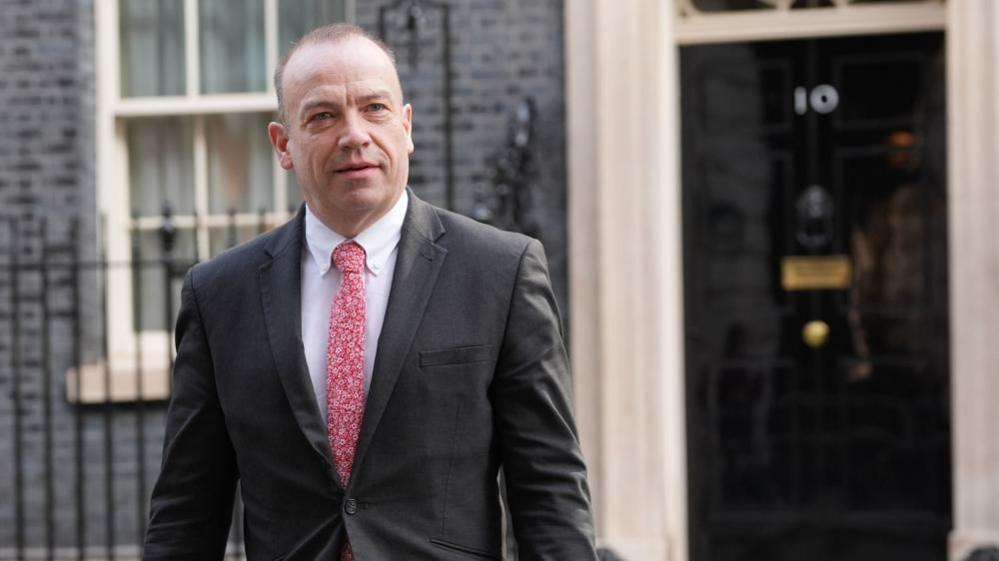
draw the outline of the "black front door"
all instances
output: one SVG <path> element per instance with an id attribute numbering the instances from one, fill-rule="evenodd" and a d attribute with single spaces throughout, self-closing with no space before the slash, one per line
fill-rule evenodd
<path id="1" fill-rule="evenodd" d="M 943 36 L 930 34 L 683 47 L 681 54 L 685 296 L 691 559 L 695 561 L 826 561 L 945 560 L 950 517 L 950 458 Z"/>

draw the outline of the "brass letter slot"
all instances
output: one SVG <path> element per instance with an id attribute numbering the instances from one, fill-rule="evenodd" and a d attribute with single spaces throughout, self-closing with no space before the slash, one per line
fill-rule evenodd
<path id="1" fill-rule="evenodd" d="M 782 259 L 782 286 L 786 291 L 803 290 L 845 290 L 849 288 L 852 280 L 852 264 L 848 255 L 827 255 L 825 256 L 787 256 Z"/>

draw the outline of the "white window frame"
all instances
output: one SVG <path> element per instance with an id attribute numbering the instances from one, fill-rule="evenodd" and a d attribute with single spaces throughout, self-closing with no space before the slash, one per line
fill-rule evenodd
<path id="1" fill-rule="evenodd" d="M 103 288 L 108 294 L 105 310 L 108 347 L 106 359 L 67 371 L 67 399 L 86 403 L 110 401 L 160 400 L 169 396 L 169 356 L 172 352 L 171 329 L 142 331 L 137 338 L 134 321 L 131 257 L 131 234 L 136 231 L 154 231 L 162 226 L 162 218 L 149 216 L 134 218 L 130 215 L 130 201 L 127 126 L 129 119 L 140 117 L 190 116 L 193 124 L 193 180 L 195 208 L 200 218 L 197 223 L 189 217 L 178 217 L 175 222 L 178 227 L 197 230 L 197 254 L 203 256 L 210 255 L 208 228 L 231 225 L 231 217 L 207 214 L 209 193 L 208 151 L 205 122 L 209 115 L 274 113 L 278 107 L 271 79 L 276 67 L 280 50 L 278 32 L 279 0 L 264 0 L 265 61 L 266 91 L 248 93 L 202 94 L 200 80 L 200 45 L 198 0 L 184 0 L 185 94 L 171 96 L 122 97 L 120 80 L 121 49 L 119 37 L 119 0 L 94 1 L 96 50 L 96 120 L 95 125 L 97 212 L 103 223 L 98 233 L 98 247 L 105 247 L 107 262 L 118 265 L 108 268 Z M 287 174 L 273 157 L 273 211 L 266 213 L 241 213 L 234 216 L 235 226 L 257 226 L 263 218 L 267 224 L 280 224 L 290 216 L 287 207 Z M 346 21 L 355 21 L 355 1 L 345 0 Z M 141 396 L 135 374 L 140 367 L 142 374 Z M 110 388 L 105 388 L 105 371 L 110 372 Z"/>

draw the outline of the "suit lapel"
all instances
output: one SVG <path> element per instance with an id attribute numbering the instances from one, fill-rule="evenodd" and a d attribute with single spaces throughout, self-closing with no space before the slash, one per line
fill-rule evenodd
<path id="1" fill-rule="evenodd" d="M 301 251 L 304 234 L 304 205 L 294 220 L 283 226 L 266 248 L 272 259 L 260 267 L 259 278 L 263 308 L 268 336 L 279 376 L 294 416 L 303 434 L 314 449 L 329 466 L 329 471 L 336 477 L 325 423 L 319 410 L 305 359 L 301 330 Z"/>
<path id="2" fill-rule="evenodd" d="M 419 199 L 409 190 L 409 206 L 402 230 L 390 295 L 378 344 L 373 374 L 355 455 L 354 471 L 359 469 L 397 381 L 446 255 L 446 250 L 434 243 L 445 231 L 433 207 Z"/>

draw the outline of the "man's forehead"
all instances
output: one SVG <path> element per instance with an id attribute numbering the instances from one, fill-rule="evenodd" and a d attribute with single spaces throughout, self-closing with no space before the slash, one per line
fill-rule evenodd
<path id="1" fill-rule="evenodd" d="M 396 89 L 401 96 L 401 89 L 395 69 L 387 54 L 379 47 L 364 37 L 351 37 L 333 41 L 327 41 L 302 46 L 296 51 L 288 62 L 283 77 L 286 90 L 293 90 L 317 80 L 331 84 L 364 83 L 370 84 L 381 81 L 389 89 Z"/>

